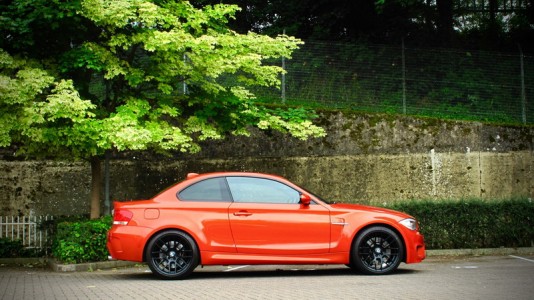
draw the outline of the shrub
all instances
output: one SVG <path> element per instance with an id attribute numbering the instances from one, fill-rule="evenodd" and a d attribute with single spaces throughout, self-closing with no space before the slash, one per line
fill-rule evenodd
<path id="1" fill-rule="evenodd" d="M 3 258 L 28 257 L 39 257 L 46 256 L 50 253 L 53 241 L 53 237 L 55 236 L 57 229 L 57 224 L 68 221 L 74 221 L 87 220 L 88 216 L 59 216 L 52 219 L 43 220 L 38 223 L 37 229 L 44 232 L 47 236 L 52 238 L 46 240 L 46 243 L 40 248 L 30 248 L 25 246 L 22 240 L 14 240 L 6 237 L 0 238 L 0 257 Z"/>
<path id="2" fill-rule="evenodd" d="M 72 222 L 62 222 L 57 224 L 57 231 L 56 231 L 52 248 L 52 252 L 55 258 L 64 263 L 79 263 L 106 260 L 108 255 L 106 244 L 107 231 L 111 228 L 111 219 L 109 216 L 98 219 Z"/>
<path id="3" fill-rule="evenodd" d="M 27 257 L 34 257 L 39 256 L 40 252 L 38 250 L 25 248 L 21 240 L 12 240 L 8 238 L 0 238 L 0 258 L 4 258 Z"/>
<path id="4" fill-rule="evenodd" d="M 490 202 L 481 200 L 467 200 L 465 201 L 424 201 L 402 202 L 396 203 L 388 208 L 405 212 L 417 218 L 421 227 L 421 231 L 425 236 L 425 242 L 428 249 L 483 248 L 514 247 L 531 247 L 534 243 L 534 203 L 530 200 L 511 200 Z"/>
<path id="5" fill-rule="evenodd" d="M 45 220 L 40 222 L 38 229 L 46 232 L 47 236 L 49 237 L 46 242 L 42 250 L 42 252 L 48 256 L 49 252 L 50 254 L 54 243 L 58 228 L 58 224 L 66 222 L 72 222 L 85 221 L 89 219 L 89 215 L 75 215 L 73 216 L 57 216 L 52 219 Z"/>

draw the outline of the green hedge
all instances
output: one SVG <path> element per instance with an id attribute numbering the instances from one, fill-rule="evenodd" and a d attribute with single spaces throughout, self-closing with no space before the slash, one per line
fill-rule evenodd
<path id="1" fill-rule="evenodd" d="M 111 228 L 111 217 L 104 217 L 99 219 L 71 222 L 64 222 L 58 223 L 52 247 L 52 252 L 55 258 L 60 261 L 66 263 L 79 263 L 97 261 L 103 261 L 107 259 L 108 253 L 106 246 L 107 231 Z"/>
<path id="2" fill-rule="evenodd" d="M 465 201 L 417 201 L 399 202 L 387 207 L 405 212 L 417 218 L 420 223 L 421 231 L 425 236 L 427 249 L 440 249 L 518 247 L 534 247 L 534 203 L 530 200 L 489 201 L 475 200 Z M 108 255 L 106 247 L 106 240 L 107 232 L 111 226 L 111 217 L 105 217 L 97 220 L 71 221 L 58 223 L 52 248 L 53 256 L 61 262 L 70 263 L 77 263 L 106 260 Z"/>
<path id="3" fill-rule="evenodd" d="M 405 212 L 417 218 L 420 224 L 421 231 L 425 236 L 426 249 L 443 249 L 517 247 L 534 247 L 534 203 L 530 200 L 488 201 L 478 200 L 456 201 L 424 201 L 402 202 L 396 203 L 387 207 Z"/>

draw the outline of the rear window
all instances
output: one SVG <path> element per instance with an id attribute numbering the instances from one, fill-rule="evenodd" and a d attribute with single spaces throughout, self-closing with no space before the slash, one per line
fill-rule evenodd
<path id="1" fill-rule="evenodd" d="M 230 196 L 228 192 L 227 186 L 224 178 L 211 178 L 195 183 L 184 189 L 177 194 L 178 199 L 185 201 L 196 201 L 219 202 L 231 202 Z"/>

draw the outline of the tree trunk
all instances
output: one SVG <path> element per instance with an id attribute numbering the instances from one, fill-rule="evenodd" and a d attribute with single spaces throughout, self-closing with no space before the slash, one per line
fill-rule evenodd
<path id="1" fill-rule="evenodd" d="M 91 187 L 90 200 L 91 205 L 90 218 L 95 219 L 100 217 L 100 198 L 102 186 L 102 177 L 101 164 L 100 160 L 97 156 L 93 156 L 90 160 L 91 164 L 91 175 L 92 173 L 91 182 Z"/>

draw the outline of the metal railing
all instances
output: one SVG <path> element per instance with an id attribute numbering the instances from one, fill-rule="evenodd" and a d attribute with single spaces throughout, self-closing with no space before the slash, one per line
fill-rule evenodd
<path id="1" fill-rule="evenodd" d="M 47 246 L 48 232 L 42 225 L 43 223 L 53 220 L 53 216 L 0 216 L 0 238 L 6 238 L 14 241 L 16 240 L 20 240 L 25 248 L 36 249 L 42 249 Z"/>

